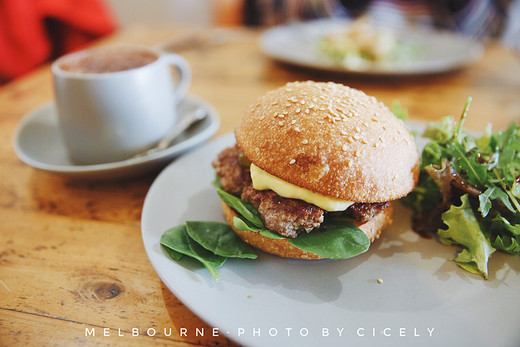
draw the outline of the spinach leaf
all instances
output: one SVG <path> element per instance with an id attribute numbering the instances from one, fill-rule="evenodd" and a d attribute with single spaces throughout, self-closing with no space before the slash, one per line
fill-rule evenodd
<path id="1" fill-rule="evenodd" d="M 219 176 L 215 176 L 214 180 L 211 183 L 211 185 L 217 189 L 223 189 L 223 188 L 218 177 Z"/>
<path id="2" fill-rule="evenodd" d="M 307 251 L 325 258 L 334 259 L 347 259 L 365 252 L 370 248 L 370 241 L 366 234 L 353 224 L 349 222 L 341 221 L 334 221 L 332 219 L 326 223 L 326 231 L 319 230 L 315 230 L 309 233 L 300 233 L 295 239 L 288 239 L 289 243 L 298 248 Z"/>
<path id="3" fill-rule="evenodd" d="M 257 210 L 250 203 L 246 202 L 222 189 L 217 189 L 217 193 L 222 200 L 237 212 L 254 225 L 260 228 L 264 228 L 263 223 Z"/>
<path id="4" fill-rule="evenodd" d="M 208 222 L 188 221 L 186 225 L 187 232 L 190 237 L 205 248 L 217 255 L 224 257 L 230 257 L 256 259 L 257 255 L 252 247 L 240 239 L 235 233 L 229 225 L 217 222 Z"/>
<path id="5" fill-rule="evenodd" d="M 242 231 L 253 231 L 258 232 L 263 236 L 273 239 L 284 239 L 284 237 L 267 229 L 263 228 L 259 228 L 251 224 L 251 223 L 244 219 L 240 216 L 238 217 L 234 217 L 233 220 L 233 225 L 237 230 Z"/>
<path id="6" fill-rule="evenodd" d="M 286 239 L 292 245 L 302 250 L 307 251 L 325 258 L 336 259 L 347 259 L 365 252 L 370 246 L 370 241 L 366 235 L 360 229 L 345 218 L 330 218 L 324 224 L 326 231 L 320 230 L 314 230 L 309 233 L 302 232 L 294 239 L 284 237 L 267 229 L 257 227 L 241 216 L 233 218 L 233 225 L 237 230 L 258 232 L 263 236 L 274 239 Z"/>
<path id="7" fill-rule="evenodd" d="M 216 255 L 206 249 L 189 237 L 186 226 L 182 225 L 167 230 L 161 235 L 160 243 L 174 254 L 182 254 L 193 258 L 201 262 L 215 280 L 219 278 L 219 275 L 217 269 L 219 267 L 225 262 L 226 258 L 218 255 Z M 174 257 L 174 259 L 179 260 Z"/>

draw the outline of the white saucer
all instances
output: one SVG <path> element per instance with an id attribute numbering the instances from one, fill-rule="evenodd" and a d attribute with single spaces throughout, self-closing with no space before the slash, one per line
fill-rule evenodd
<path id="1" fill-rule="evenodd" d="M 167 149 L 150 155 L 117 162 L 88 165 L 76 165 L 68 158 L 61 135 L 58 128 L 58 122 L 54 103 L 50 102 L 26 114 L 20 122 L 16 131 L 14 142 L 14 149 L 18 157 L 25 163 L 35 168 L 69 177 L 78 178 L 111 179 L 138 175 L 162 168 L 177 156 L 209 139 L 218 129 L 220 122 L 218 114 L 211 105 L 199 98 L 189 94 L 185 99 L 180 102 L 177 109 L 178 117 L 181 118 L 194 108 L 203 107 L 208 111 L 208 116 L 200 123 L 192 127 L 171 144 Z"/>

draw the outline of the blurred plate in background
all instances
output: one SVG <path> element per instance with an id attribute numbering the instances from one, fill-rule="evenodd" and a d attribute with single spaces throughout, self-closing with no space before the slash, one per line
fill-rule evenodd
<path id="1" fill-rule="evenodd" d="M 344 73 L 384 76 L 399 76 L 441 73 L 461 68 L 468 65 L 479 58 L 482 54 L 482 45 L 473 39 L 454 32 L 407 28 L 382 28 L 387 32 L 392 32 L 402 45 L 398 50 L 408 50 L 413 46 L 414 53 L 410 53 L 407 58 L 400 55 L 395 59 L 373 62 L 366 64 L 348 64 L 323 54 L 320 43 L 323 38 L 331 34 L 347 30 L 353 22 L 343 19 L 328 19 L 306 22 L 300 22 L 274 27 L 265 31 L 260 38 L 260 45 L 263 52 L 268 56 L 278 61 L 308 68 Z"/>

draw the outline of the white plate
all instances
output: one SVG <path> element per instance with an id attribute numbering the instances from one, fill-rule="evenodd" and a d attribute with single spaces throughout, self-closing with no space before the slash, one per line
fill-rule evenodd
<path id="1" fill-rule="evenodd" d="M 342 28 L 346 28 L 349 24 L 348 20 L 330 19 L 305 22 L 298 22 L 275 27 L 265 31 L 260 38 L 260 45 L 263 52 L 275 60 L 304 67 L 342 73 L 388 76 L 396 76 L 439 73 L 457 69 L 472 63 L 482 55 L 482 46 L 474 40 L 452 32 L 414 29 L 396 29 L 397 36 L 407 41 L 420 43 L 421 47 L 420 53 L 409 61 L 392 61 L 376 64 L 371 64 L 367 69 L 354 69 L 336 63 L 318 53 L 316 46 L 319 39 L 328 33 L 335 32 Z"/>
<path id="2" fill-rule="evenodd" d="M 202 143 L 214 135 L 218 128 L 220 123 L 216 110 L 210 105 L 201 99 L 192 95 L 189 95 L 179 103 L 177 112 L 179 119 L 198 107 L 204 107 L 208 112 L 208 116 L 200 123 L 194 126 L 172 143 L 169 147 L 164 150 L 150 155 L 117 162 L 91 165 L 76 165 L 71 162 L 67 155 L 64 143 L 58 128 L 58 121 L 54 103 L 50 102 L 28 113 L 21 121 L 16 131 L 14 142 L 14 149 L 19 158 L 25 163 L 38 169 L 59 174 L 65 176 L 79 178 L 118 178 L 143 174 L 155 170 L 159 169 L 169 163 L 173 158 Z"/>
<path id="3" fill-rule="evenodd" d="M 158 177 L 149 190 L 142 210 L 142 237 L 147 254 L 156 272 L 168 288 L 197 315 L 211 326 L 219 329 L 219 333 L 247 346 L 375 346 L 491 346 L 517 346 L 520 341 L 520 331 L 517 323 L 520 318 L 520 258 L 497 253 L 492 256 L 490 263 L 490 279 L 486 280 L 461 270 L 455 263 L 447 260 L 455 255 L 457 248 L 444 246 L 435 241 L 421 238 L 410 229 L 410 211 L 397 205 L 393 224 L 371 247 L 367 253 L 349 260 L 337 261 L 326 260 L 304 261 L 285 259 L 263 253 L 255 260 L 228 260 L 219 270 L 220 278 L 216 283 L 204 268 L 187 258 L 176 264 L 160 246 L 160 237 L 165 230 L 192 220 L 224 221 L 217 195 L 211 183 L 215 175 L 210 163 L 223 148 L 235 144 L 233 135 L 229 134 L 218 138 L 172 163 Z M 323 329 L 328 329 L 329 336 L 324 336 Z M 427 329 L 434 329 L 431 338 Z M 380 285 L 377 281 L 378 277 L 384 281 Z M 340 337 L 337 329 L 343 329 Z"/>

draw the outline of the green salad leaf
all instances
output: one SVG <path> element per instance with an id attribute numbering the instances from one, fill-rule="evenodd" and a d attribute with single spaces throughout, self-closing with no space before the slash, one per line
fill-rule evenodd
<path id="1" fill-rule="evenodd" d="M 178 260 L 180 259 L 179 254 L 185 255 L 193 258 L 201 262 L 215 280 L 219 278 L 217 268 L 221 266 L 225 262 L 226 258 L 215 254 L 205 248 L 189 237 L 186 226 L 182 225 L 167 230 L 161 235 L 160 243 L 169 250 L 173 259 Z"/>
<path id="2" fill-rule="evenodd" d="M 468 271 L 475 274 L 479 274 L 486 278 L 488 277 L 488 260 L 490 256 L 495 250 L 491 245 L 489 240 L 483 233 L 469 201 L 468 195 L 466 194 L 461 197 L 462 205 L 458 206 L 452 205 L 449 210 L 443 214 L 443 221 L 449 227 L 446 229 L 439 229 L 438 234 L 440 241 L 445 244 L 454 244 L 461 245 L 464 249 L 459 253 L 455 259 L 459 266 Z"/>
<path id="3" fill-rule="evenodd" d="M 332 259 L 347 259 L 367 251 L 370 245 L 370 241 L 363 231 L 346 219 L 338 217 L 334 217 L 324 221 L 324 227 L 326 231 L 322 230 L 314 230 L 309 233 L 300 233 L 295 239 L 287 238 L 290 244 L 302 250 L 313 253 L 322 257 Z M 263 236 L 274 239 L 284 239 L 286 238 L 265 228 L 261 220 L 259 221 L 260 225 L 257 224 L 260 217 L 258 211 L 250 204 L 228 193 L 222 194 L 222 191 L 218 191 L 219 196 L 225 196 L 227 204 L 238 212 L 239 216 L 233 218 L 233 225 L 237 230 L 246 231 L 248 230 L 258 232 Z M 245 210 L 247 214 L 243 214 L 238 211 L 244 211 Z"/>
<path id="4" fill-rule="evenodd" d="M 461 251 L 454 260 L 464 269 L 488 278 L 487 262 L 495 249 L 520 256 L 520 124 L 513 123 L 504 131 L 493 132 L 490 126 L 483 136 L 477 137 L 463 131 L 463 124 L 468 114 L 471 98 L 469 98 L 458 123 L 448 117 L 428 126 L 422 136 L 430 139 L 422 151 L 418 186 L 402 201 L 415 211 L 414 221 L 419 217 L 428 222 L 434 221 L 431 232 L 437 236 L 440 242 L 459 246 Z"/>
<path id="5" fill-rule="evenodd" d="M 167 250 L 172 259 L 179 261 L 184 255 L 198 260 L 210 273 L 215 280 L 219 278 L 218 269 L 228 257 L 256 259 L 257 255 L 252 247 L 237 236 L 229 225 L 218 222 L 187 221 L 186 224 L 166 230 L 161 237 L 161 243 Z M 307 233 L 302 233 L 295 239 L 287 238 L 288 242 L 298 248 L 318 255 L 325 258 L 336 259 L 346 259 L 358 255 L 367 251 L 370 245 L 370 241 L 364 232 L 345 218 L 339 217 L 327 218 L 320 229 Z M 222 189 L 220 183 L 217 178 L 212 184 L 217 190 L 218 196 L 227 204 L 237 212 L 238 216 L 233 218 L 233 227 L 238 230 L 255 231 L 268 238 L 282 240 L 286 238 L 265 228 L 259 213 L 252 204 L 246 202 Z"/>
<path id="6" fill-rule="evenodd" d="M 242 216 L 238 216 L 240 217 L 233 217 L 233 225 L 237 230 L 242 231 L 254 231 L 258 232 L 263 236 L 273 239 L 284 239 L 284 237 L 280 235 L 262 227 L 258 227 L 254 225 L 245 218 Z"/>
<path id="7" fill-rule="evenodd" d="M 398 100 L 394 100 L 393 104 L 392 102 L 391 110 L 395 117 L 404 121 L 405 120 L 408 118 L 408 110 L 405 108 L 403 108 Z"/>
<path id="8" fill-rule="evenodd" d="M 370 248 L 370 241 L 366 234 L 353 224 L 341 219 L 343 222 L 331 220 L 326 223 L 326 231 L 315 230 L 309 233 L 302 233 L 297 237 L 293 239 L 288 239 L 290 244 L 302 250 L 307 251 L 325 258 L 334 259 L 347 259 L 356 256 L 365 252 Z"/>
<path id="9" fill-rule="evenodd" d="M 256 209 L 250 203 L 246 202 L 222 189 L 217 189 L 217 193 L 222 200 L 250 222 L 255 226 L 260 228 L 264 228 L 260 215 Z"/>
<path id="10" fill-rule="evenodd" d="M 230 257 L 256 259 L 257 255 L 252 247 L 240 239 L 227 224 L 215 222 L 206 222 L 190 221 L 186 223 L 187 234 L 196 242 L 215 254 L 224 257 Z"/>

